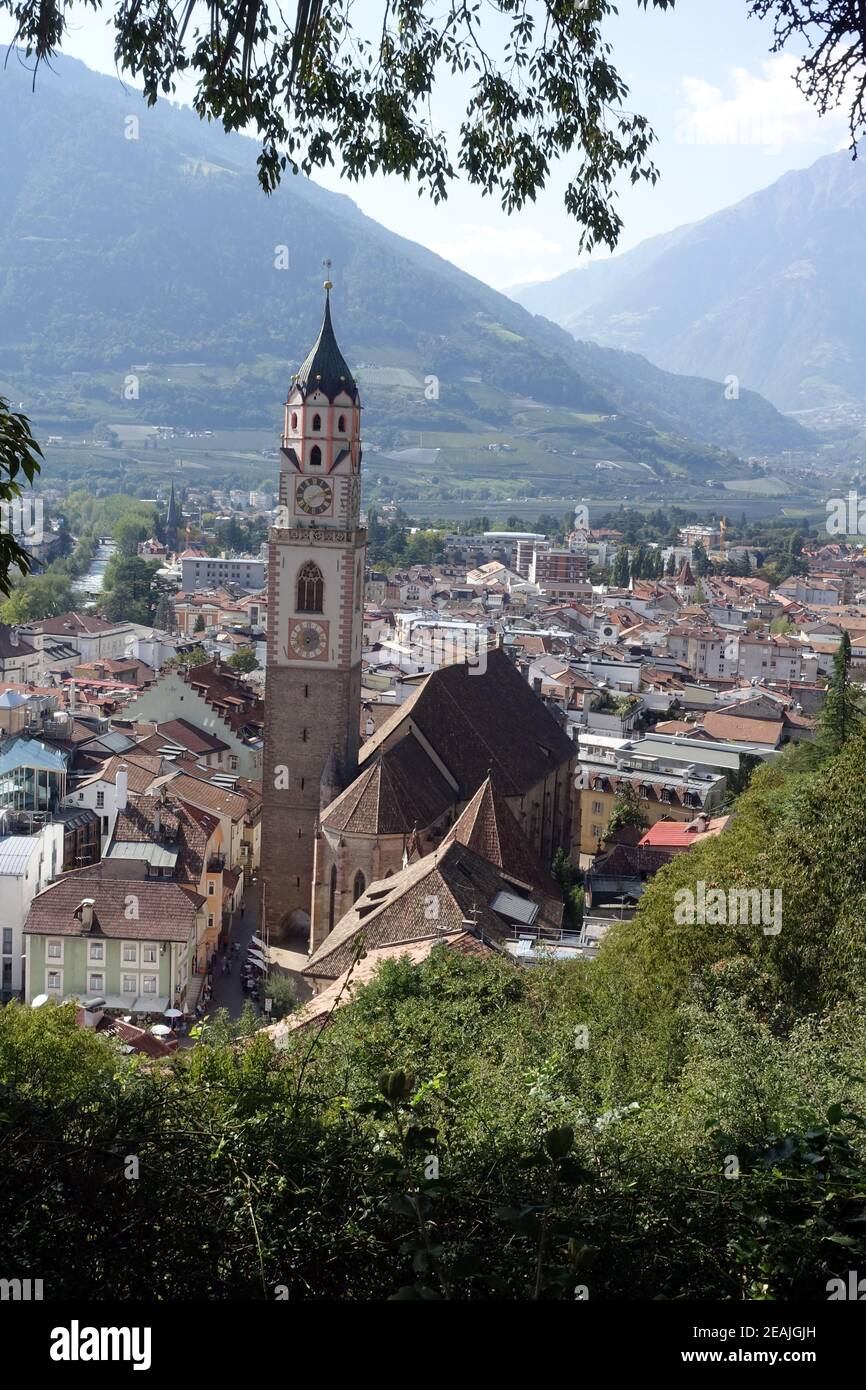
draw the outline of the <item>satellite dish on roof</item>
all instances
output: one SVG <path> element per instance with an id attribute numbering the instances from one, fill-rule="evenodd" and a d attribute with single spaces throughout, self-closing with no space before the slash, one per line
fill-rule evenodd
<path id="1" fill-rule="evenodd" d="M 31 1009 L 38 1009 L 48 1002 L 49 998 L 49 994 L 43 993 L 35 997 L 31 1002 Z"/>

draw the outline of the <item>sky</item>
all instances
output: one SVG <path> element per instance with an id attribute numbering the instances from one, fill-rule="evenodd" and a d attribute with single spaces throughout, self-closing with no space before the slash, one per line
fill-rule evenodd
<path id="1" fill-rule="evenodd" d="M 765 187 L 790 169 L 804 167 L 847 144 L 845 112 L 839 111 L 820 120 L 793 83 L 796 55 L 771 55 L 771 27 L 748 17 L 746 0 L 677 0 L 674 12 L 646 12 L 633 0 L 619 0 L 620 14 L 609 19 L 604 34 L 613 47 L 615 65 L 630 89 L 628 107 L 647 116 L 657 136 L 653 157 L 661 176 L 655 186 L 621 184 L 618 206 L 624 225 L 618 251 L 626 251 L 647 237 L 702 218 Z M 397 233 L 419 242 L 496 288 L 551 278 L 587 259 L 579 254 L 577 228 L 563 206 L 563 194 L 576 165 L 570 156 L 553 169 L 548 187 L 535 203 L 509 217 L 494 197 L 486 197 L 463 181 L 452 186 L 447 202 L 437 206 L 400 178 L 379 176 L 356 184 L 342 179 L 338 170 L 320 171 L 314 178 L 323 185 L 351 196 L 364 212 Z M 115 73 L 112 35 L 103 18 L 76 4 L 62 51 L 102 73 Z M 466 93 L 451 81 L 438 92 L 433 116 L 446 131 L 458 130 Z M 379 0 L 361 0 L 360 12 L 380 13 Z M 0 19 L 0 42 L 11 38 L 11 22 Z M 610 254 L 601 248 L 594 259 Z"/>

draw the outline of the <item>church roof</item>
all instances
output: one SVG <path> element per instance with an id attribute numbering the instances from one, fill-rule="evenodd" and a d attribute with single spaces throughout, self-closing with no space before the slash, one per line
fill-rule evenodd
<path id="1" fill-rule="evenodd" d="M 683 562 L 677 581 L 680 586 L 694 586 L 694 577 L 687 557 Z"/>
<path id="2" fill-rule="evenodd" d="M 392 745 L 415 727 L 459 785 L 461 800 L 473 795 L 492 769 L 500 795 L 511 798 L 524 795 L 558 769 L 564 769 L 576 755 L 575 746 L 541 699 L 537 696 L 502 648 L 487 650 L 483 669 L 456 662 L 431 673 L 361 748 L 360 759 L 363 771 L 379 748 Z"/>
<path id="3" fill-rule="evenodd" d="M 330 310 L 329 287 L 326 287 L 326 299 L 323 320 L 319 335 L 311 351 L 300 367 L 292 385 L 301 388 L 303 396 L 320 389 L 331 402 L 340 392 L 345 392 L 356 402 L 358 398 L 358 388 L 350 370 L 337 344 L 332 325 Z"/>
<path id="4" fill-rule="evenodd" d="M 555 882 L 532 850 L 507 802 L 497 792 L 489 775 L 479 788 L 452 828 L 447 838 L 456 840 L 498 867 L 505 875 L 541 892 L 547 896 L 559 899 L 561 895 Z"/>
<path id="5" fill-rule="evenodd" d="M 455 793 L 416 739 L 409 736 L 376 758 L 329 806 L 322 817 L 322 826 L 342 832 L 378 835 L 409 834 L 415 825 L 426 828 L 439 818 L 455 801 Z"/>
<path id="6" fill-rule="evenodd" d="M 355 937 L 363 930 L 365 948 L 371 952 L 381 947 L 433 938 L 442 939 L 446 934 L 470 931 L 495 948 L 510 938 L 511 924 L 492 908 L 492 902 L 509 886 L 494 865 L 452 839 L 431 854 L 386 879 L 372 883 L 313 954 L 301 973 L 320 979 L 336 979 L 350 966 L 355 954 Z M 430 919 L 430 901 L 437 902 L 437 917 Z"/>

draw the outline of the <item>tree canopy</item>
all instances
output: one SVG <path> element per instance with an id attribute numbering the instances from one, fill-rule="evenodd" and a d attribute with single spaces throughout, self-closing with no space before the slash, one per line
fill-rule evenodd
<path id="1" fill-rule="evenodd" d="M 229 131 L 251 127 L 261 136 L 260 181 L 270 192 L 286 168 L 307 173 L 339 161 L 348 180 L 380 172 L 418 178 L 419 188 L 439 202 L 457 176 L 499 198 L 508 212 L 536 199 L 557 160 L 573 160 L 563 200 L 580 228 L 581 246 L 616 245 L 621 228 L 614 187 L 618 176 L 656 181 L 650 151 L 655 137 L 645 117 L 628 109 L 628 88 L 615 66 L 604 25 L 616 8 L 613 1 L 493 0 L 485 8 L 466 0 L 379 0 L 361 20 L 351 0 L 298 0 L 293 20 L 270 0 L 183 0 L 177 7 L 160 0 L 134 0 L 118 8 L 114 18 L 118 64 L 141 81 L 149 104 L 174 91 L 181 76 L 195 80 L 194 108 L 202 118 L 221 121 Z M 799 86 L 821 111 L 847 102 L 852 144 L 863 131 L 866 31 L 861 5 L 854 0 L 743 0 L 749 14 L 773 23 L 775 51 L 809 45 L 798 71 Z M 0 0 L 16 22 L 15 42 L 39 62 L 63 48 L 72 0 Z M 435 98 L 441 87 L 456 81 L 466 93 L 460 130 L 452 137 L 435 120 Z M 675 0 L 635 0 L 642 10 L 673 11 Z M 104 0 L 86 0 L 97 11 Z"/>

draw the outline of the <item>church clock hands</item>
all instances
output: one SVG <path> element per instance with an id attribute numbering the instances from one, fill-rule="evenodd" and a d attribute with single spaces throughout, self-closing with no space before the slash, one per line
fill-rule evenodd
<path id="1" fill-rule="evenodd" d="M 305 622 L 296 624 L 290 633 L 289 642 L 295 656 L 303 658 L 315 658 L 321 655 L 327 645 L 327 633 L 323 626 L 315 622 Z"/>
<path id="2" fill-rule="evenodd" d="M 298 506 L 309 515 L 319 515 L 327 511 L 331 508 L 333 497 L 331 486 L 327 481 L 314 478 L 307 478 L 299 483 L 296 495 Z"/>

